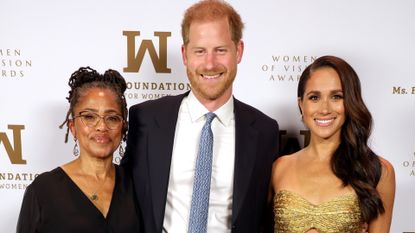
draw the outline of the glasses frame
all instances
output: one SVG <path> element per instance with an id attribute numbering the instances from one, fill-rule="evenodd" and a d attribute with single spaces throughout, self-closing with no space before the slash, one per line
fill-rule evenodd
<path id="1" fill-rule="evenodd" d="M 104 115 L 102 116 L 94 112 L 88 111 L 82 111 L 77 114 L 79 115 L 74 116 L 73 119 L 80 118 L 81 122 L 86 126 L 90 128 L 96 128 L 102 119 L 107 129 L 111 130 L 115 130 L 122 127 L 125 122 L 124 118 L 120 115 L 118 114 L 114 114 Z M 84 121 L 85 119 L 83 118 L 87 115 L 83 113 L 87 113 L 99 117 L 98 121 L 94 124 L 96 125 L 90 125 Z M 121 119 L 120 124 L 119 126 L 115 127 L 109 127 L 109 126 L 106 119 L 108 117 L 115 117 L 113 116 L 119 117 L 117 118 Z"/>

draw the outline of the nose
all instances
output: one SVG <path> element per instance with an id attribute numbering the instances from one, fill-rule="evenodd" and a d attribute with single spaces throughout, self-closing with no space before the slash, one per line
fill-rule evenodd
<path id="1" fill-rule="evenodd" d="M 328 99 L 323 99 L 321 102 L 320 108 L 320 112 L 323 114 L 327 114 L 331 112 L 331 108 L 330 103 Z"/>
<path id="2" fill-rule="evenodd" d="M 205 68 L 208 70 L 210 70 L 214 68 L 216 63 L 216 61 L 215 54 L 213 53 L 207 53 L 205 59 Z"/>
<path id="3" fill-rule="evenodd" d="M 100 119 L 99 119 L 95 128 L 100 131 L 104 131 L 108 129 L 108 128 L 103 118 L 101 116 Z"/>

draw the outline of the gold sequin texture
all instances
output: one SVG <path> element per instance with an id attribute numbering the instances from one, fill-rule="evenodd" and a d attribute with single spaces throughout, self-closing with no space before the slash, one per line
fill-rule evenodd
<path id="1" fill-rule="evenodd" d="M 362 233 L 363 225 L 357 195 L 354 193 L 347 194 L 339 196 L 329 201 L 316 205 L 311 203 L 296 193 L 285 190 L 281 190 L 274 197 L 274 210 L 275 222 L 274 233 L 303 233 L 313 229 L 317 230 L 320 233 Z"/>

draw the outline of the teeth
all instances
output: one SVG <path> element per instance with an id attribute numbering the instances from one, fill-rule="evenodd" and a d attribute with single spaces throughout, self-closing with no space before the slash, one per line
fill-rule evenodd
<path id="1" fill-rule="evenodd" d="M 320 120 L 316 119 L 314 120 L 318 123 L 316 124 L 323 125 L 327 125 L 331 123 L 331 121 L 332 123 L 334 119 L 328 119 Z"/>
<path id="2" fill-rule="evenodd" d="M 217 75 L 201 75 L 206 79 L 215 79 L 220 77 L 220 74 L 215 74 Z"/>
<path id="3" fill-rule="evenodd" d="M 317 122 L 322 123 L 328 123 L 332 121 L 332 119 L 330 120 L 316 120 Z"/>

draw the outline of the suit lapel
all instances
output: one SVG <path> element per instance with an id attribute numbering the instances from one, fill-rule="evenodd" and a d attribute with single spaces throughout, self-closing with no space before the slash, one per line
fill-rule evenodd
<path id="1" fill-rule="evenodd" d="M 252 173 L 255 166 L 258 135 L 257 130 L 252 126 L 255 120 L 255 118 L 249 111 L 245 109 L 242 103 L 235 99 L 234 105 L 235 119 L 235 154 L 234 177 L 233 205 L 232 210 L 232 222 L 235 222 L 242 206 L 251 181 Z"/>
<path id="2" fill-rule="evenodd" d="M 161 110 L 153 117 L 154 121 L 154 127 L 151 128 L 148 133 L 148 163 L 150 183 L 150 187 L 154 217 L 157 230 L 157 232 L 161 232 L 162 223 L 164 218 L 164 213 L 166 201 L 169 178 L 171 161 L 174 141 L 176 123 L 178 117 L 178 113 L 182 99 L 188 94 L 188 93 L 171 98 L 169 102 L 165 104 Z"/>

